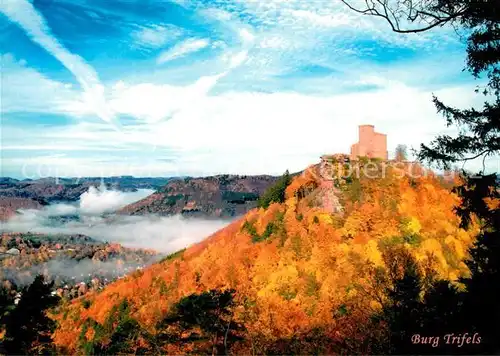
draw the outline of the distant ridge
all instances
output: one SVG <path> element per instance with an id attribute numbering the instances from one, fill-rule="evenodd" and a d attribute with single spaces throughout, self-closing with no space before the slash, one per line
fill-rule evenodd
<path id="1" fill-rule="evenodd" d="M 173 179 L 155 193 L 137 202 L 120 209 L 117 213 L 129 215 L 143 215 L 147 214 L 170 215 L 181 214 L 185 216 L 212 218 L 229 218 L 241 215 L 256 207 L 258 198 L 268 188 L 276 182 L 279 177 L 268 175 L 229 175 L 225 174 L 212 176 L 194 178 L 190 177 Z"/>

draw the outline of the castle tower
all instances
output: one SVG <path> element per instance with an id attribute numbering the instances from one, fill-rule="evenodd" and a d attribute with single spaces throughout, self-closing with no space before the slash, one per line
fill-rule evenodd
<path id="1" fill-rule="evenodd" d="M 387 136 L 388 135 L 376 132 L 375 131 L 374 125 L 359 125 L 359 141 L 351 146 L 351 160 L 355 160 L 359 157 L 379 158 L 384 160 L 388 160 L 387 143 Z"/>

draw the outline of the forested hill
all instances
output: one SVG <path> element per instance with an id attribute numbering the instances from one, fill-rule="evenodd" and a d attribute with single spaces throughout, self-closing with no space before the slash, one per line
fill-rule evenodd
<path id="1" fill-rule="evenodd" d="M 122 208 L 118 213 L 129 215 L 143 215 L 147 214 L 170 215 L 182 214 L 186 216 L 221 218 L 230 218 L 242 215 L 257 206 L 257 201 L 264 191 L 275 183 L 279 177 L 266 175 L 247 176 L 231 175 L 219 175 L 206 177 L 176 179 L 169 182 L 155 193 L 139 201 Z"/>
<path id="2" fill-rule="evenodd" d="M 463 260 L 479 229 L 474 223 L 467 231 L 459 227 L 460 222 L 453 209 L 460 200 L 451 192 L 449 183 L 417 166 L 401 168 L 384 168 L 387 173 L 377 178 L 358 177 L 325 181 L 318 173 L 318 166 L 311 166 L 284 186 L 281 179 L 273 189 L 273 198 L 202 242 L 170 256 L 161 262 L 110 285 L 101 292 L 89 294 L 85 298 L 59 307 L 53 316 L 59 324 L 53 336 L 57 347 L 65 353 L 126 352 L 144 352 L 170 354 L 193 352 L 264 353 L 376 353 L 388 324 L 374 322 L 373 316 L 380 312 L 387 299 L 386 291 L 392 280 L 402 273 L 395 261 L 405 256 L 415 262 L 415 269 L 426 278 L 450 280 L 455 283 L 460 276 L 467 276 L 469 272 Z M 287 188 L 282 198 L 275 192 Z"/>

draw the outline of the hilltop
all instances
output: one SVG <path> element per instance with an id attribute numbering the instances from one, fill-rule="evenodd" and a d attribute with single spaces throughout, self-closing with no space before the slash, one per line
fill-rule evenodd
<path id="1" fill-rule="evenodd" d="M 229 218 L 242 215 L 257 206 L 257 200 L 263 192 L 277 181 L 278 177 L 267 175 L 246 176 L 232 175 L 217 175 L 206 177 L 175 179 L 170 181 L 155 193 L 137 202 L 131 204 L 119 210 L 118 214 L 135 215 L 153 214 L 164 215 L 172 215 L 181 214 L 186 216 L 220 218 Z"/>
<path id="2" fill-rule="evenodd" d="M 360 161 L 358 167 L 369 170 L 358 177 L 344 174 L 353 166 L 340 161 L 327 165 L 313 165 L 294 178 L 287 187 L 283 199 L 274 200 L 265 208 L 252 209 L 239 219 L 201 242 L 166 258 L 161 262 L 107 286 L 103 291 L 88 294 L 55 310 L 53 316 L 59 324 L 53 339 L 63 353 L 94 352 L 108 348 L 122 352 L 185 353 L 223 345 L 218 336 L 225 334 L 224 348 L 230 347 L 233 354 L 264 353 L 370 353 L 374 345 L 362 341 L 378 336 L 384 326 L 369 329 L 372 315 L 380 310 L 383 300 L 383 288 L 379 281 L 388 273 L 391 253 L 398 248 L 410 254 L 424 274 L 456 282 L 460 276 L 467 276 L 469 272 L 463 260 L 478 231 L 477 224 L 466 230 L 459 227 L 460 221 L 453 211 L 460 199 L 449 188 L 458 181 L 446 182 L 417 165 L 407 164 L 391 167 L 380 161 Z M 212 327 L 194 322 L 192 337 L 186 336 L 186 324 L 177 324 L 182 311 L 184 320 L 189 317 L 189 310 L 207 298 L 207 309 L 217 294 L 214 290 L 234 292 L 234 304 L 227 304 L 232 316 L 227 325 L 234 325 L 234 333 L 224 326 L 220 335 Z M 228 300 L 227 293 L 218 297 Z M 231 345 L 225 344 L 230 334 Z"/>

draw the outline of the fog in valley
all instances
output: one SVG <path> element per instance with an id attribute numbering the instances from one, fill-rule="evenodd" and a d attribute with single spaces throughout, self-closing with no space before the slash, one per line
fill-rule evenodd
<path id="1" fill-rule="evenodd" d="M 196 218 L 185 218 L 181 216 L 162 217 L 153 215 L 137 216 L 115 215 L 114 211 L 154 193 L 152 190 L 142 189 L 135 192 L 125 192 L 107 189 L 102 186 L 97 188 L 92 187 L 80 197 L 79 201 L 75 203 L 60 203 L 49 205 L 40 210 L 23 210 L 0 227 L 1 232 L 12 232 L 54 234 L 83 234 L 98 240 L 119 243 L 126 247 L 153 249 L 161 253 L 171 253 L 200 241 L 228 224 L 228 220 L 208 220 Z"/>

